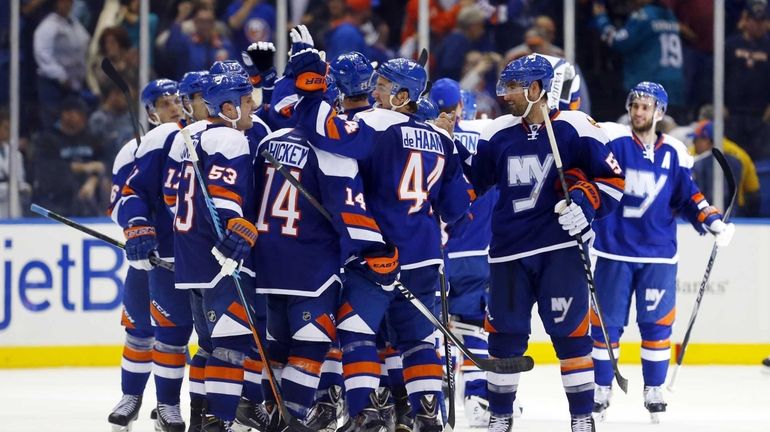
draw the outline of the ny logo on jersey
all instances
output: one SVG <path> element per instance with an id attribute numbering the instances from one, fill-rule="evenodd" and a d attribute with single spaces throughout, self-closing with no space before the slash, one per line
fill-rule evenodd
<path id="1" fill-rule="evenodd" d="M 553 162 L 553 154 L 548 154 L 542 165 L 537 155 L 515 156 L 508 157 L 508 185 L 512 187 L 534 185 L 533 189 L 528 198 L 519 199 L 513 200 L 514 213 L 534 208 L 541 192 L 545 180 Z"/>
<path id="2" fill-rule="evenodd" d="M 536 140 L 538 135 L 539 130 L 541 125 L 539 124 L 532 124 L 534 125 L 529 125 L 529 129 L 527 133 L 528 140 Z"/>
<path id="3" fill-rule="evenodd" d="M 656 181 L 654 172 L 627 168 L 625 178 L 625 188 L 624 193 L 632 197 L 643 198 L 642 202 L 638 207 L 626 206 L 623 210 L 623 216 L 630 218 L 639 218 L 643 216 L 666 184 L 667 179 L 667 175 L 663 175 Z"/>
<path id="4" fill-rule="evenodd" d="M 646 311 L 652 311 L 656 309 L 661 301 L 666 291 L 665 289 L 647 288 L 645 291 L 645 301 L 652 303 L 646 306 Z"/>
<path id="5" fill-rule="evenodd" d="M 551 308 L 552 312 L 562 312 L 561 316 L 555 317 L 554 322 L 558 324 L 564 321 L 567 315 L 571 305 L 573 301 L 573 297 L 566 298 L 564 297 L 552 297 Z"/>

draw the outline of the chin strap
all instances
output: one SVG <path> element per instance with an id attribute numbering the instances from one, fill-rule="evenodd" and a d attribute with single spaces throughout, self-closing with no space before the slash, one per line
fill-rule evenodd
<path id="1" fill-rule="evenodd" d="M 404 103 L 400 105 L 396 105 L 393 103 L 394 97 L 395 96 L 391 94 L 389 97 L 389 102 L 391 105 L 390 111 L 391 110 L 393 110 L 394 111 L 403 107 L 407 105 L 410 101 L 411 100 L 407 98 L 405 102 Z"/>
<path id="2" fill-rule="evenodd" d="M 223 114 L 222 112 L 218 113 L 218 116 L 228 122 L 229 122 L 231 127 L 235 129 L 237 128 L 237 123 L 241 118 L 242 115 L 241 110 L 239 106 L 236 106 L 236 110 L 238 114 L 237 118 L 233 119 L 230 118 Z"/>
<path id="3" fill-rule="evenodd" d="M 537 99 L 533 101 L 529 100 L 528 95 L 528 91 L 525 95 L 525 99 L 527 100 L 528 104 L 528 105 L 525 111 L 522 116 L 522 118 L 526 118 L 534 104 L 540 100 L 545 94 L 545 90 L 541 90 L 541 92 Z"/>
<path id="4" fill-rule="evenodd" d="M 160 118 L 158 114 L 155 112 L 151 112 L 153 113 L 148 113 L 148 120 L 152 125 L 157 126 L 161 124 Z"/>

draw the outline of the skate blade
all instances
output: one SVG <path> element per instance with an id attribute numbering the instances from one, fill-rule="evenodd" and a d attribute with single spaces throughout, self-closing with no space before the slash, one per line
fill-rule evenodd
<path id="1" fill-rule="evenodd" d="M 124 426 L 112 424 L 112 432 L 130 432 L 132 427 L 132 422 L 129 422 L 128 425 Z"/>
<path id="2" fill-rule="evenodd" d="M 248 432 L 252 430 L 252 428 L 248 426 L 236 422 L 234 423 L 233 423 L 231 427 L 232 431 L 237 432 Z"/>
<path id="3" fill-rule="evenodd" d="M 159 422 L 156 417 L 153 422 L 155 432 L 162 432 L 162 428 Z"/>
<path id="4" fill-rule="evenodd" d="M 650 413 L 651 421 L 652 424 L 659 424 L 660 422 L 660 417 L 659 413 Z"/>
<path id="5" fill-rule="evenodd" d="M 596 412 L 592 413 L 594 420 L 600 422 L 604 422 L 606 419 L 607 415 L 607 411 L 606 409 L 602 411 L 597 413 Z"/>

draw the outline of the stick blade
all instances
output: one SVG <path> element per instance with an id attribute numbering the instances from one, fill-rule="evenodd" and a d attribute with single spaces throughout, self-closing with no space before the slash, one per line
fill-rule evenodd
<path id="1" fill-rule="evenodd" d="M 712 150 L 712 154 L 717 161 L 724 172 L 726 181 L 731 193 L 731 200 L 726 209 L 724 215 L 725 222 L 729 219 L 738 193 L 737 190 L 738 189 L 735 176 L 724 154 L 718 148 L 714 147 Z"/>
<path id="2" fill-rule="evenodd" d="M 615 378 L 618 385 L 623 392 L 627 394 L 628 392 L 628 380 L 622 376 L 619 372 L 615 372 Z"/>
<path id="3" fill-rule="evenodd" d="M 479 365 L 480 369 L 491 372 L 505 374 L 525 372 L 532 370 L 534 367 L 534 360 L 529 356 L 518 357 L 499 359 L 479 359 Z"/>
<path id="4" fill-rule="evenodd" d="M 50 211 L 38 205 L 33 203 L 30 207 L 30 210 L 35 213 L 44 217 L 48 217 L 50 215 Z"/>
<path id="5" fill-rule="evenodd" d="M 423 48 L 421 51 L 417 61 L 418 64 L 423 67 L 427 64 L 428 58 L 428 52 L 426 48 Z"/>

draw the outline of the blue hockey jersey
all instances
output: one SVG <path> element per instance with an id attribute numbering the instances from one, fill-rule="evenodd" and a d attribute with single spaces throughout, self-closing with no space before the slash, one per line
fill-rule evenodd
<path id="1" fill-rule="evenodd" d="M 486 193 L 476 199 L 471 205 L 469 211 L 470 215 L 468 225 L 462 229 L 461 235 L 456 236 L 451 233 L 445 247 L 447 257 L 451 259 L 469 256 L 486 256 L 491 238 L 491 220 L 492 210 L 497 199 L 497 188 L 493 188 Z M 455 142 L 463 146 L 472 154 L 476 154 L 478 140 L 482 130 L 491 124 L 493 120 L 484 119 L 461 121 L 455 126 L 454 135 Z"/>
<path id="2" fill-rule="evenodd" d="M 122 196 L 122 190 L 129 176 L 132 172 L 134 168 L 135 153 L 138 146 L 136 139 L 131 139 L 120 149 L 113 162 L 112 175 L 112 180 L 110 202 L 107 213 L 117 225 L 118 223 L 118 209 Z"/>
<path id="3" fill-rule="evenodd" d="M 311 145 L 302 128 L 277 130 L 262 141 L 255 163 L 255 178 L 258 197 L 256 226 L 260 234 L 253 251 L 255 262 L 269 271 L 258 272 L 256 278 L 257 292 L 262 293 L 304 296 L 318 296 L 335 282 L 340 282 L 339 273 L 344 259 L 351 255 L 360 255 L 365 251 L 385 247 L 379 227 L 367 209 L 363 186 L 355 160 L 320 150 Z M 259 153 L 266 149 L 284 165 L 333 217 L 332 224 Z"/>
<path id="4" fill-rule="evenodd" d="M 646 148 L 632 132 L 629 126 L 612 123 L 601 123 L 602 128 L 606 130 L 610 139 L 609 146 L 625 173 L 625 190 L 618 210 L 593 224 L 596 235 L 594 246 L 596 255 L 620 261 L 651 263 L 673 263 L 678 262 L 676 228 L 676 216 L 685 216 L 701 233 L 703 229 L 697 219 L 700 209 L 709 206 L 691 176 L 693 160 L 683 143 L 668 135 L 660 134 L 654 145 Z"/>
<path id="5" fill-rule="evenodd" d="M 562 228 L 553 207 L 562 199 L 562 191 L 544 124 L 529 125 L 520 118 L 507 115 L 494 120 L 481 134 L 476 155 L 466 159 L 468 176 L 479 196 L 496 185 L 500 195 L 493 211 L 490 262 L 504 262 L 576 245 L 576 241 Z M 597 219 L 605 216 L 615 209 L 622 198 L 623 184 L 622 172 L 609 149 L 605 146 L 608 136 L 588 115 L 578 111 L 554 111 L 550 114 L 564 169 L 580 168 L 600 191 L 600 202 L 596 212 Z"/>
<path id="6" fill-rule="evenodd" d="M 171 144 L 181 125 L 177 123 L 164 123 L 149 131 L 143 138 L 135 153 L 134 171 L 126 181 L 122 191 L 122 201 L 119 207 L 117 221 L 124 229 L 133 224 L 147 224 L 155 227 L 158 244 L 158 252 L 161 258 L 173 258 L 174 254 L 173 243 L 172 218 L 166 207 L 163 197 L 163 185 L 166 180 L 163 170 Z"/>
<path id="7" fill-rule="evenodd" d="M 221 124 L 209 123 L 204 130 L 191 136 L 199 159 L 198 165 L 223 233 L 228 220 L 234 217 L 242 217 L 248 220 L 255 220 L 253 199 L 254 195 L 253 155 L 250 151 L 249 143 L 244 133 Z M 222 277 L 219 272 L 221 268 L 210 251 L 218 239 L 215 226 L 186 149 L 182 150 L 182 162 L 177 183 L 170 182 L 163 185 L 165 196 L 176 194 L 176 209 L 173 221 L 174 230 L 175 286 L 181 289 L 198 288 L 202 289 L 214 287 Z M 254 277 L 251 259 L 247 257 L 240 271 Z"/>

